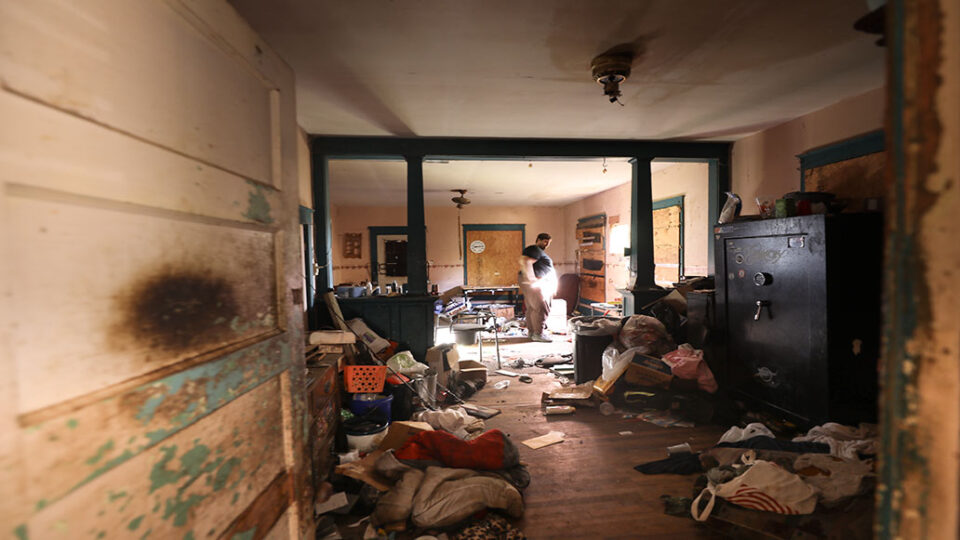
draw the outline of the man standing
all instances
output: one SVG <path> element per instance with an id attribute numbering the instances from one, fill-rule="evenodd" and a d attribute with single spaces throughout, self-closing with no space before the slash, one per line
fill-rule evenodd
<path id="1" fill-rule="evenodd" d="M 545 253 L 545 249 L 550 245 L 551 237 L 548 233 L 541 233 L 537 236 L 536 243 L 525 248 L 519 260 L 520 264 L 519 280 L 521 291 L 523 295 L 526 313 L 526 323 L 530 340 L 540 342 L 552 342 L 544 334 L 552 300 L 557 288 L 557 279 L 551 258 Z"/>

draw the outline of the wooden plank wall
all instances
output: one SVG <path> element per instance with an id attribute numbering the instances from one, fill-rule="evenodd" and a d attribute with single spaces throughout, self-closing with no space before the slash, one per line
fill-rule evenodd
<path id="1" fill-rule="evenodd" d="M 295 305 L 301 298 L 295 108 L 292 72 L 223 0 L 93 0 L 82 2 L 0 2 L 0 112 L 6 128 L 0 131 L 0 214 L 4 257 L 0 277 L 4 299 L 0 359 L 0 520 L 18 537 L 217 537 L 237 531 L 255 539 L 271 534 L 298 536 L 308 531 L 312 516 L 292 494 L 304 493 L 302 319 Z M 258 521 L 242 521 L 244 513 L 256 512 Z"/>

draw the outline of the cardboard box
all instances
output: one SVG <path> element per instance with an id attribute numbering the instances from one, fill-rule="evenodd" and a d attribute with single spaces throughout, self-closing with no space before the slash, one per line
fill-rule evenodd
<path id="1" fill-rule="evenodd" d="M 441 344 L 428 349 L 426 356 L 426 362 L 437 374 L 437 382 L 444 386 L 448 386 L 448 378 L 450 370 L 459 370 L 459 355 L 455 345 L 451 344 Z"/>
<path id="2" fill-rule="evenodd" d="M 387 434 L 377 447 L 378 450 L 398 449 L 403 446 L 409 438 L 417 433 L 425 431 L 432 431 L 433 429 L 429 424 L 424 422 L 404 421 L 397 421 L 390 424 L 388 428 Z"/>
<path id="3" fill-rule="evenodd" d="M 459 360 L 458 364 L 461 380 L 471 380 L 486 383 L 487 377 L 487 368 L 482 363 L 472 360 Z"/>
<path id="4" fill-rule="evenodd" d="M 623 375 L 624 379 L 627 383 L 644 386 L 653 386 L 665 388 L 669 388 L 673 375 L 670 367 L 658 358 L 644 355 L 636 354 Z"/>

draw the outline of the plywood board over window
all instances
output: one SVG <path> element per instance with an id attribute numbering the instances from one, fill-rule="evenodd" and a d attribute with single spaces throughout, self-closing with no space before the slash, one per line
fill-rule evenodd
<path id="1" fill-rule="evenodd" d="M 465 269 L 464 284 L 469 287 L 499 287 L 516 286 L 518 282 L 519 262 L 524 246 L 524 225 L 502 224 L 490 225 L 464 225 L 464 251 Z"/>
<path id="2" fill-rule="evenodd" d="M 834 193 L 838 199 L 846 201 L 848 211 L 862 211 L 866 209 L 865 200 L 869 198 L 880 198 L 885 197 L 884 174 L 887 158 L 884 148 L 883 131 L 877 131 L 812 150 L 798 156 L 801 163 L 801 185 L 803 191 L 814 191 Z"/>
<path id="3" fill-rule="evenodd" d="M 670 285 L 679 281 L 683 276 L 684 248 L 683 241 L 684 227 L 683 196 L 679 196 L 653 202 L 654 253 L 655 271 L 655 282 L 660 285 Z"/>

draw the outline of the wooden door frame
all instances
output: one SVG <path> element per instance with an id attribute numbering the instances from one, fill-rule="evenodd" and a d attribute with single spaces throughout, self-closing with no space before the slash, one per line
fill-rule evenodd
<path id="1" fill-rule="evenodd" d="M 368 226 L 369 233 L 370 251 L 370 269 L 371 277 L 370 281 L 379 285 L 378 276 L 378 248 L 377 244 L 379 236 L 396 235 L 408 235 L 408 230 L 406 226 Z M 408 266 L 409 264 L 409 254 L 408 256 Z"/>
<path id="2" fill-rule="evenodd" d="M 468 281 L 468 277 L 466 255 L 468 249 L 467 244 L 467 231 L 514 231 L 519 230 L 521 233 L 521 250 L 525 245 L 525 224 L 463 224 L 462 229 L 463 263 L 463 284 L 466 288 Z"/>
<path id="3" fill-rule="evenodd" d="M 653 201 L 651 210 L 654 211 L 674 206 L 678 206 L 680 210 L 680 221 L 679 226 L 680 230 L 679 245 L 680 250 L 678 263 L 679 267 L 679 279 L 683 279 L 685 275 L 684 269 L 685 255 L 684 237 L 685 233 L 685 225 L 684 221 L 685 217 L 684 200 L 685 195 L 671 197 Z"/>

